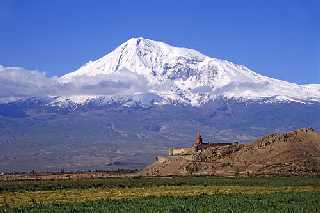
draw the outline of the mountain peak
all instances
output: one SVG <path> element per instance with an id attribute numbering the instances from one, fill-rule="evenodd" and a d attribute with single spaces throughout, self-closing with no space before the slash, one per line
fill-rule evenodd
<path id="1" fill-rule="evenodd" d="M 129 48 L 134 49 L 139 51 L 136 52 L 142 51 L 146 51 L 146 55 L 151 53 L 156 54 L 161 57 L 170 54 L 170 58 L 178 55 L 181 56 L 190 56 L 202 58 L 203 58 L 207 57 L 195 50 L 186 48 L 178 47 L 176 47 L 160 41 L 156 41 L 151 39 L 147 39 L 142 37 L 134 37 L 125 42 L 125 43 L 121 44 L 119 48 Z"/>
<path id="2" fill-rule="evenodd" d="M 146 41 L 147 40 L 152 41 L 150 39 L 146 39 L 142 37 L 133 37 L 131 38 L 124 43 L 136 43 L 134 44 L 138 45 L 142 42 Z"/>
<path id="3" fill-rule="evenodd" d="M 253 71 L 242 65 L 237 65 L 231 62 L 206 56 L 195 50 L 172 46 L 165 43 L 140 37 L 136 38 L 132 38 L 122 44 L 110 53 L 95 61 L 86 64 L 75 71 L 61 77 L 60 81 L 65 83 L 72 82 L 76 82 L 81 79 L 88 82 L 90 78 L 94 78 L 94 82 L 113 81 L 116 79 L 127 82 L 132 80 L 129 76 L 135 75 L 134 79 L 144 82 L 146 88 L 145 92 L 153 94 L 171 102 L 180 102 L 189 103 L 193 105 L 199 105 L 220 96 L 231 98 L 258 99 L 269 98 L 274 98 L 279 101 L 286 100 L 292 101 L 309 100 L 320 100 L 320 96 L 317 87 L 313 86 L 303 86 L 263 76 Z M 130 82 L 133 84 L 138 84 L 141 82 Z"/>
<path id="4" fill-rule="evenodd" d="M 122 44 L 110 53 L 95 61 L 86 64 L 76 71 L 66 75 L 61 78 L 65 81 L 71 80 L 72 78 L 82 76 L 94 76 L 104 74 L 109 74 L 124 69 L 140 74 L 145 75 L 155 74 L 162 75 L 164 74 L 166 68 L 171 67 L 185 63 L 194 64 L 203 61 L 206 57 L 199 52 L 191 49 L 176 47 L 170 45 L 159 41 L 155 41 L 150 39 L 146 39 L 142 37 L 132 38 Z"/>
<path id="5" fill-rule="evenodd" d="M 142 37 L 135 37 L 131 38 L 119 46 L 121 47 L 126 46 L 124 47 L 139 48 L 139 46 L 143 46 L 148 40 Z M 149 41 L 151 41 L 150 39 Z"/>

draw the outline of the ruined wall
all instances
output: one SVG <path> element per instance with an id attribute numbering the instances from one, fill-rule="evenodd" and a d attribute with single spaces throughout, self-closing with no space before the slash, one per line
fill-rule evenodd
<path id="1" fill-rule="evenodd" d="M 161 163 L 169 160 L 171 158 L 162 156 L 157 156 L 156 158 L 156 162 L 157 161 Z"/>
<path id="2" fill-rule="evenodd" d="M 189 147 L 187 148 L 170 148 L 169 151 L 169 156 L 184 155 L 190 155 L 194 152 L 194 148 Z"/>

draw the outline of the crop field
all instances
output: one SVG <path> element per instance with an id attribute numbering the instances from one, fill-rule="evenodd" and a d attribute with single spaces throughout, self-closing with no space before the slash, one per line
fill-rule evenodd
<path id="1" fill-rule="evenodd" d="M 0 212 L 86 212 L 90 211 L 101 212 L 320 212 L 320 177 L 305 177 L 233 178 L 205 177 L 167 177 L 161 178 L 133 177 L 124 177 L 122 178 L 88 179 L 53 180 L 40 181 L 34 180 L 0 181 Z"/>

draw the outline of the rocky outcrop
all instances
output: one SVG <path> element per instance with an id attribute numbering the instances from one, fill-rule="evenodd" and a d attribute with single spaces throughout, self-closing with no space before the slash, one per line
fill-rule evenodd
<path id="1" fill-rule="evenodd" d="M 179 175 L 205 175 L 228 176 L 295 176 L 320 175 L 320 135 L 311 128 L 305 128 L 282 134 L 276 133 L 257 139 L 253 144 L 235 144 L 217 147 L 210 147 L 192 155 L 192 158 L 189 160 L 181 158 L 171 159 L 161 162 L 157 162 L 150 166 L 144 169 L 143 174 L 156 176 Z"/>

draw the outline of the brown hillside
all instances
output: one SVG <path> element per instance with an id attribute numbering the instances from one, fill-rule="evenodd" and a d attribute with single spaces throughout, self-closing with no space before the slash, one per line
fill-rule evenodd
<path id="1" fill-rule="evenodd" d="M 169 157 L 165 160 L 160 162 L 158 161 L 150 166 L 145 168 L 143 172 L 144 175 L 160 176 L 175 175 L 196 175 L 241 176 L 274 175 L 289 176 L 294 175 L 298 176 L 313 175 L 320 175 L 320 135 L 311 128 L 306 128 L 283 134 L 273 134 L 257 139 L 254 143 L 245 145 L 241 144 L 236 144 L 214 147 L 210 147 L 192 155 L 187 160 L 184 156 L 171 158 Z"/>

